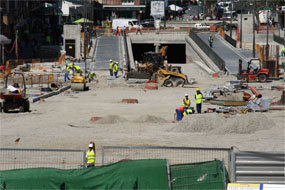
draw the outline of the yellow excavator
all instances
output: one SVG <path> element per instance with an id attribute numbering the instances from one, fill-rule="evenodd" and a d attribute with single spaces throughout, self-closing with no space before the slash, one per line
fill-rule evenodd
<path id="1" fill-rule="evenodd" d="M 127 79 L 132 78 L 151 79 L 152 76 L 155 76 L 160 84 L 163 86 L 168 87 L 182 87 L 186 84 L 190 84 L 194 83 L 194 79 L 191 79 L 191 82 L 189 83 L 187 76 L 181 72 L 181 67 L 179 66 L 170 66 L 166 64 L 164 66 L 163 61 L 164 57 L 161 56 L 161 53 L 147 52 L 145 54 L 144 52 L 143 63 L 141 64 L 137 64 L 136 69 L 136 71 L 134 71 L 127 73 Z"/>
<path id="2" fill-rule="evenodd" d="M 169 87 L 182 87 L 186 84 L 190 84 L 186 75 L 181 72 L 181 67 L 177 66 L 173 67 L 174 66 L 168 66 L 166 63 L 165 68 L 158 68 L 156 74 L 158 82 L 164 86 Z"/>

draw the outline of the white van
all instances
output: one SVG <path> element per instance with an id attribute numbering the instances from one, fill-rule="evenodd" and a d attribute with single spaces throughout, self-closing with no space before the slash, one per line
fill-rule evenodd
<path id="1" fill-rule="evenodd" d="M 138 20 L 136 19 L 118 18 L 120 19 L 113 19 L 112 24 L 112 29 L 115 30 L 116 30 L 117 27 L 122 28 L 125 26 L 125 27 L 129 27 L 129 31 L 130 30 L 133 28 L 137 28 L 139 27 Z M 140 26 L 141 28 L 143 27 L 141 26 Z"/>

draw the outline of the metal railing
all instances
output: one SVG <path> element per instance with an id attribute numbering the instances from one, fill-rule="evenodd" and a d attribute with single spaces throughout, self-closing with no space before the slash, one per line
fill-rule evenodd
<path id="1" fill-rule="evenodd" d="M 117 162 L 121 160 L 126 160 L 131 159 L 129 160 L 146 159 L 167 159 L 170 165 L 179 164 L 199 162 L 214 160 L 216 159 L 225 161 L 225 165 L 229 172 L 230 169 L 230 164 L 231 148 L 211 148 L 189 147 L 173 147 L 151 146 L 102 146 L 102 165 L 109 164 Z"/>
<path id="2" fill-rule="evenodd" d="M 285 152 L 260 152 L 242 151 L 240 152 L 232 152 L 231 159 L 232 157 L 232 167 L 231 172 L 232 170 L 231 180 L 232 182 L 241 183 L 272 183 L 276 184 L 281 183 L 285 183 Z"/>
<path id="3" fill-rule="evenodd" d="M 236 40 L 235 40 L 225 33 L 225 40 L 229 43 L 234 47 L 236 47 Z"/>
<path id="4" fill-rule="evenodd" d="M 63 169 L 70 169 L 83 168 L 85 161 L 85 155 L 86 155 L 84 150 L 78 150 L 56 149 L 31 149 L 9 148 L 0 148 L 0 170 L 6 170 L 26 168 L 34 168 L 45 167 Z"/>
<path id="5" fill-rule="evenodd" d="M 273 40 L 278 43 L 283 44 L 285 44 L 284 40 L 285 39 L 277 35 L 273 34 Z"/>
<path id="6" fill-rule="evenodd" d="M 189 37 L 198 45 L 213 62 L 217 65 L 220 70 L 224 71 L 225 69 L 225 63 L 223 59 L 213 51 L 213 49 L 209 47 L 207 43 L 206 43 L 192 30 L 191 29 Z"/>

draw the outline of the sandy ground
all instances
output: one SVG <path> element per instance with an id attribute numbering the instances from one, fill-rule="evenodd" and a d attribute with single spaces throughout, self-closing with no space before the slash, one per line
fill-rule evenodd
<path id="1" fill-rule="evenodd" d="M 52 148 L 85 149 L 91 140 L 95 141 L 98 150 L 105 145 L 148 145 L 171 146 L 204 147 L 223 147 L 227 148 L 234 146 L 241 150 L 264 151 L 284 151 L 285 143 L 284 127 L 285 123 L 285 111 L 271 111 L 264 113 L 249 113 L 245 115 L 240 114 L 227 116 L 220 114 L 193 114 L 180 123 L 172 123 L 174 116 L 175 109 L 182 104 L 185 92 L 189 94 L 193 106 L 195 106 L 194 96 L 197 86 L 204 90 L 215 84 L 223 84 L 227 81 L 236 79 L 231 76 L 219 78 L 211 78 L 194 64 L 187 64 L 181 69 L 191 78 L 196 78 L 197 83 L 188 88 L 171 88 L 159 87 L 159 90 L 144 90 L 143 85 L 137 84 L 126 84 L 123 79 L 117 79 L 111 86 L 106 83 L 107 72 L 97 73 L 99 83 L 91 82 L 89 91 L 77 93 L 68 91 L 57 96 L 51 97 L 42 102 L 31 103 L 31 113 L 0 113 L 0 147 L 27 148 Z M 263 96 L 277 100 L 281 96 L 281 91 L 262 90 Z M 139 104 L 128 104 L 120 102 L 126 98 L 133 98 L 138 99 Z M 276 81 L 264 84 L 265 86 L 276 85 L 284 85 L 283 81 Z M 90 117 L 105 117 L 97 122 L 90 122 Z M 209 104 L 205 103 L 202 108 L 213 107 Z M 14 143 L 16 138 L 21 138 L 19 144 Z M 259 82 L 252 85 L 260 85 Z"/>

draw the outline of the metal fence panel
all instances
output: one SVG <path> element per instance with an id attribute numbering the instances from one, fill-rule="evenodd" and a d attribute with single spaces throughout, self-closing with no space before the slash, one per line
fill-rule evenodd
<path id="1" fill-rule="evenodd" d="M 277 43 L 284 44 L 284 38 L 281 37 L 277 35 L 273 34 L 273 40 L 277 42 Z"/>
<path id="2" fill-rule="evenodd" d="M 217 65 L 220 70 L 224 71 L 225 69 L 225 63 L 223 59 L 213 51 L 214 50 L 207 45 L 209 44 L 207 44 L 192 30 L 191 29 L 189 37 L 198 45 L 213 62 Z"/>
<path id="3" fill-rule="evenodd" d="M 236 47 L 236 40 L 235 40 L 225 33 L 225 40 L 230 43 L 233 47 Z"/>
<path id="4" fill-rule="evenodd" d="M 218 160 L 224 160 L 226 169 L 230 172 L 230 162 L 231 148 L 208 148 L 186 147 L 171 147 L 149 146 L 102 146 L 102 165 L 114 163 L 123 160 L 128 159 L 132 160 L 141 159 L 167 159 L 170 165 L 179 164 L 199 162 L 208 161 L 217 159 Z"/>
<path id="5" fill-rule="evenodd" d="M 63 169 L 73 169 L 80 168 L 84 167 L 85 159 L 85 150 L 77 150 L 55 149 L 28 149 L 0 148 L 0 170 L 6 170 L 26 168 L 32 168 L 45 167 Z"/>
<path id="6" fill-rule="evenodd" d="M 232 176 L 233 176 L 232 181 L 239 183 L 275 183 L 273 184 L 280 183 L 285 183 L 285 152 L 272 152 L 274 153 L 266 152 L 232 152 L 232 161 L 233 165 Z"/>

